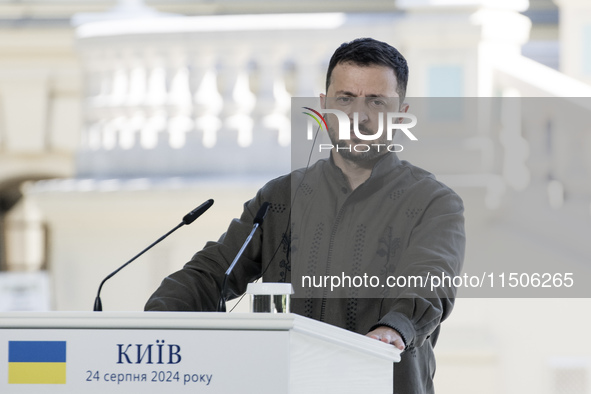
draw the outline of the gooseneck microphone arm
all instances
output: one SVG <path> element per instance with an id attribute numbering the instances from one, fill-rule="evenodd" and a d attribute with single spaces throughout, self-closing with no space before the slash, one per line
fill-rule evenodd
<path id="1" fill-rule="evenodd" d="M 246 240 L 239 251 L 231 264 L 224 274 L 218 306 L 218 312 L 226 312 L 226 297 L 225 295 L 227 287 L 227 281 L 230 274 L 234 268 L 236 264 L 242 255 L 247 246 L 250 242 L 254 234 L 258 227 L 262 224 L 267 213 L 270 205 L 268 202 L 264 202 L 259 209 L 253 221 L 253 227 L 251 231 Z"/>
<path id="2" fill-rule="evenodd" d="M 194 221 L 212 206 L 214 202 L 214 199 L 210 199 L 205 202 L 184 216 L 182 220 L 178 225 L 155 241 L 131 259 L 103 279 L 99 286 L 96 298 L 95 299 L 94 307 L 93 311 L 102 311 L 102 303 L 100 297 L 101 290 L 105 282 L 146 252 L 171 234 L 184 225 L 189 225 Z"/>

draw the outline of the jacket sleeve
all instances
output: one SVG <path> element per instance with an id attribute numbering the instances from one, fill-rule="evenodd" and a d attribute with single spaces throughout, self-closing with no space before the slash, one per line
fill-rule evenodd
<path id="1" fill-rule="evenodd" d="M 224 235 L 216 242 L 208 242 L 203 249 L 195 254 L 192 258 L 181 270 L 174 273 L 164 279 L 159 287 L 148 300 L 144 309 L 148 311 L 216 311 L 219 300 L 224 273 L 230 265 L 253 227 L 254 217 L 263 202 L 262 191 L 258 192 L 255 198 L 245 203 L 243 213 L 239 219 L 234 219 Z M 227 299 L 233 298 L 245 292 L 247 283 L 257 279 L 261 274 L 261 249 L 263 226 L 261 226 L 254 235 L 239 262 L 234 268 L 228 280 L 228 288 Z"/>
<path id="2" fill-rule="evenodd" d="M 411 232 L 406 247 L 395 271 L 395 276 L 420 277 L 424 286 L 409 286 L 402 288 L 397 288 L 391 296 L 383 299 L 380 320 L 370 329 L 372 330 L 379 326 L 388 326 L 398 331 L 402 336 L 407 348 L 420 347 L 437 329 L 439 325 L 452 311 L 456 290 L 449 282 L 431 287 L 432 284 L 437 284 L 437 280 L 433 281 L 433 276 L 444 276 L 452 278 L 459 275 L 462 268 L 465 248 L 465 239 L 463 209 L 463 204 L 459 196 L 449 189 L 445 188 L 439 190 L 427 205 L 424 213 Z"/>

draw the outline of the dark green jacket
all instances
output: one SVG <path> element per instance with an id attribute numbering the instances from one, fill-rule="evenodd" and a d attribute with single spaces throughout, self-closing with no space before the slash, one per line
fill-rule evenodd
<path id="1" fill-rule="evenodd" d="M 375 166 L 369 179 L 352 192 L 339 168 L 329 159 L 320 161 L 307 170 L 299 170 L 270 181 L 245 205 L 241 218 L 233 220 L 228 229 L 218 242 L 210 242 L 180 270 L 165 279 L 146 305 L 145 310 L 216 311 L 223 275 L 252 228 L 253 219 L 263 202 L 270 202 L 269 213 L 231 275 L 229 282 L 229 297 L 236 297 L 244 292 L 248 283 L 262 276 L 266 282 L 292 282 L 295 292 L 292 301 L 292 312 L 363 334 L 380 325 L 390 326 L 400 332 L 406 345 L 401 362 L 395 365 L 395 393 L 432 393 L 435 364 L 433 350 L 441 322 L 451 313 L 455 295 L 455 288 L 438 286 L 432 289 L 430 278 L 441 275 L 452 277 L 460 274 L 464 254 L 465 242 L 462 200 L 451 190 L 439 182 L 429 173 L 404 161 L 400 161 L 395 154 L 387 154 Z"/>

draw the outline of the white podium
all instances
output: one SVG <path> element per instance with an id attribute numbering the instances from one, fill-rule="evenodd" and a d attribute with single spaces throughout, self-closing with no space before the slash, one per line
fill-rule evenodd
<path id="1" fill-rule="evenodd" d="M 183 313 L 179 312 L 51 312 L 47 313 L 0 313 L 0 393 L 203 393 L 220 394 L 243 393 L 253 394 L 346 393 L 393 393 L 393 362 L 400 361 L 400 351 L 393 346 L 332 326 L 293 314 Z"/>

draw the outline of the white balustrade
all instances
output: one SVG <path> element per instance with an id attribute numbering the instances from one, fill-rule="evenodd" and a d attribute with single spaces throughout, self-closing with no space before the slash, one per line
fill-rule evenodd
<path id="1" fill-rule="evenodd" d="M 589 202 L 591 198 L 591 163 L 587 158 L 591 156 L 591 138 L 588 118 L 591 114 L 591 86 L 585 84 L 548 67 L 520 56 L 511 56 L 494 63 L 494 73 L 495 91 L 510 92 L 508 96 L 516 96 L 520 99 L 509 99 L 502 110 L 506 117 L 514 116 L 500 132 L 499 137 L 503 145 L 502 157 L 504 180 L 516 190 L 521 190 L 531 182 L 534 186 L 539 185 L 547 189 L 549 206 L 559 209 L 569 199 L 573 201 L 581 200 Z"/>
<path id="2" fill-rule="evenodd" d="M 244 16 L 238 19 L 226 17 L 151 18 L 149 25 L 142 19 L 111 29 L 109 20 L 79 26 L 78 45 L 88 80 L 83 137 L 78 161 L 79 173 L 90 175 L 117 175 L 119 170 L 134 168 L 142 174 L 150 175 L 153 167 L 145 166 L 146 156 L 171 150 L 180 151 L 173 161 L 165 152 L 160 164 L 164 174 L 167 165 L 172 175 L 180 168 L 209 171 L 225 159 L 209 150 L 220 146 L 236 162 L 244 162 L 253 157 L 257 158 L 251 166 L 241 169 L 258 171 L 268 167 L 261 158 L 266 157 L 285 171 L 289 169 L 290 119 L 291 96 L 317 96 L 321 89 L 328 58 L 346 27 L 342 14 L 325 14 L 325 24 L 318 25 L 316 34 L 310 24 L 321 19 L 319 15 L 272 15 Z M 231 171 L 230 167 L 219 165 L 219 171 Z M 287 22 L 278 24 L 278 18 L 282 18 Z M 123 152 L 134 151 L 133 155 Z"/>

